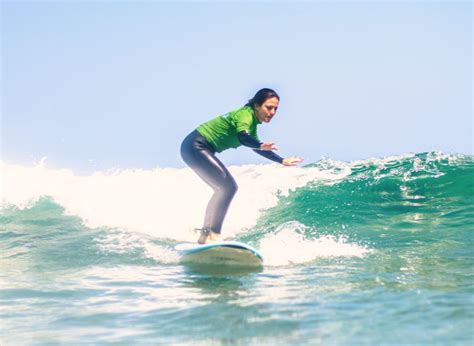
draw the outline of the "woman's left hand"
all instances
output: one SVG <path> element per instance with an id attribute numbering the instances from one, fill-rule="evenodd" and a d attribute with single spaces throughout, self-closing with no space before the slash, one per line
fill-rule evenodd
<path id="1" fill-rule="evenodd" d="M 283 159 L 282 164 L 286 166 L 295 166 L 300 163 L 304 161 L 304 159 L 300 157 L 295 156 L 291 156 L 293 157 L 290 157 Z"/>

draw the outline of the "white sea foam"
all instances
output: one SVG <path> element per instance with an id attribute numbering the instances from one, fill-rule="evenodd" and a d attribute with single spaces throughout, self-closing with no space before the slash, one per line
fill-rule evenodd
<path id="1" fill-rule="evenodd" d="M 178 263 L 180 258 L 178 253 L 169 247 L 157 244 L 150 238 L 137 233 L 129 232 L 117 229 L 115 230 L 111 230 L 107 233 L 103 234 L 95 239 L 98 246 L 104 253 L 119 254 L 127 254 L 134 250 L 144 253 L 145 257 L 151 258 L 161 263 Z"/>
<path id="2" fill-rule="evenodd" d="M 0 170 L 3 184 L 0 188 L 0 194 L 3 205 L 12 204 L 24 209 L 43 196 L 49 196 L 66 209 L 66 213 L 81 217 L 89 227 L 103 226 L 148 234 L 156 238 L 166 238 L 181 241 L 191 241 L 196 239 L 193 229 L 202 225 L 206 205 L 213 191 L 190 169 L 160 168 L 149 170 L 136 169 L 132 170 L 101 171 L 87 176 L 76 175 L 72 170 L 48 168 L 43 159 L 40 164 L 30 167 L 0 162 Z M 271 163 L 270 165 L 257 165 L 235 166 L 229 168 L 239 184 L 239 190 L 232 203 L 224 224 L 224 234 L 231 237 L 254 226 L 262 211 L 277 205 L 279 195 L 286 195 L 291 190 L 305 185 L 309 182 L 317 180 L 326 182 L 337 181 L 350 174 L 350 167 L 346 166 L 335 171 L 317 167 L 285 167 Z"/>
<path id="3" fill-rule="evenodd" d="M 348 242 L 345 237 L 337 237 L 329 235 L 322 236 L 310 239 L 305 238 L 302 233 L 308 227 L 298 222 L 290 222 L 282 225 L 273 233 L 265 236 L 260 243 L 260 250 L 264 257 L 266 265 L 275 266 L 293 264 L 300 264 L 310 262 L 318 258 L 338 257 L 342 256 L 351 257 L 363 257 L 370 253 L 370 249 L 361 245 Z"/>

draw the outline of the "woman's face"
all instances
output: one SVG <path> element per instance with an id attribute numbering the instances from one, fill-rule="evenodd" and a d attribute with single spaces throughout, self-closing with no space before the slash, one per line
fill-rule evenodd
<path id="1" fill-rule="evenodd" d="M 265 123 L 269 123 L 275 114 L 278 108 L 279 101 L 277 97 L 273 97 L 268 99 L 260 106 L 255 104 L 255 109 L 257 118 L 260 123 L 265 122 Z"/>

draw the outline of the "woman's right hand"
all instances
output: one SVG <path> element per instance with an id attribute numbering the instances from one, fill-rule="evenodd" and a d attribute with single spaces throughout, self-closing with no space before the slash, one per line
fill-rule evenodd
<path id="1" fill-rule="evenodd" d="M 266 143 L 262 143 L 260 146 L 259 150 L 269 151 L 278 150 L 274 142 L 268 142 Z"/>

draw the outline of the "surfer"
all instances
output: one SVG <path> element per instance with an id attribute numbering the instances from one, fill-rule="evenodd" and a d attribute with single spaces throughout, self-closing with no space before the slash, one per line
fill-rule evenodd
<path id="1" fill-rule="evenodd" d="M 224 219 L 230 204 L 238 188 L 237 183 L 223 163 L 215 155 L 229 148 L 236 148 L 242 145 L 252 148 L 255 152 L 271 160 L 287 166 L 294 166 L 303 161 L 300 157 L 294 156 L 286 158 L 282 158 L 274 152 L 277 148 L 274 142 L 260 142 L 257 133 L 257 125 L 270 122 L 278 109 L 280 98 L 273 89 L 263 88 L 256 93 L 243 107 L 213 119 L 200 125 L 185 138 L 181 145 L 181 155 L 186 164 L 196 172 L 215 192 L 207 205 L 203 227 L 200 231 L 198 243 L 202 244 L 219 241 Z"/>

